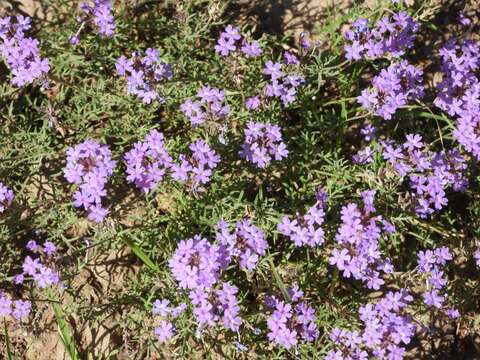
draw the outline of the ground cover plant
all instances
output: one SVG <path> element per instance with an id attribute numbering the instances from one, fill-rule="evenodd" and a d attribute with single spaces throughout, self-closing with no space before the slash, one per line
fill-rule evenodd
<path id="1" fill-rule="evenodd" d="M 272 33 L 242 1 L 190 0 L 175 1 L 45 0 L 42 16 L 29 16 L 15 2 L 2 8 L 0 24 L 0 355 L 6 359 L 392 359 L 474 359 L 480 356 L 480 180 L 480 47 L 478 10 L 474 1 L 406 0 L 324 4 L 320 20 L 308 23 L 308 31 Z"/>

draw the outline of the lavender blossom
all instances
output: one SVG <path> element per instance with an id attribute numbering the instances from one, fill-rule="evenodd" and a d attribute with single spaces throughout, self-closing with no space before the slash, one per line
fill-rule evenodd
<path id="1" fill-rule="evenodd" d="M 154 330 L 154 334 L 159 342 L 165 342 L 172 338 L 175 334 L 175 327 L 171 321 L 179 316 L 186 308 L 186 304 L 182 303 L 175 307 L 172 307 L 169 300 L 164 299 L 162 300 L 156 300 L 153 305 L 152 312 L 153 316 L 157 317 L 159 316 L 164 318 Z"/>
<path id="2" fill-rule="evenodd" d="M 187 99 L 180 107 L 181 110 L 190 121 L 193 126 L 197 126 L 209 121 L 216 122 L 220 120 L 224 120 L 230 113 L 230 108 L 225 99 L 225 94 L 223 90 L 212 88 L 205 86 L 200 90 L 198 91 L 197 95 L 198 100 L 191 99 Z"/>
<path id="3" fill-rule="evenodd" d="M 97 31 L 100 36 L 107 37 L 112 37 L 114 34 L 116 26 L 115 21 L 113 14 L 113 8 L 111 0 L 95 0 L 93 6 L 86 3 L 81 3 L 80 7 L 84 14 L 80 17 L 80 21 L 84 22 L 89 26 Z"/>
<path id="4" fill-rule="evenodd" d="M 403 310 L 414 299 L 406 290 L 402 289 L 397 292 L 389 292 L 375 304 L 369 304 L 362 306 L 359 310 L 359 316 L 362 326 L 362 330 L 360 331 L 335 328 L 330 332 L 330 337 L 336 348 L 329 351 L 325 359 L 331 360 L 344 359 L 354 359 L 363 360 L 373 357 L 380 359 L 403 359 L 406 352 L 405 348 L 410 342 L 415 334 L 416 327 L 411 317 Z"/>
<path id="5" fill-rule="evenodd" d="M 392 14 L 392 17 L 384 17 L 378 21 L 373 29 L 369 27 L 368 19 L 359 19 L 353 23 L 351 29 L 346 32 L 345 37 L 347 43 L 345 46 L 346 56 L 347 60 L 374 59 L 389 56 L 389 57 L 398 58 L 404 55 L 406 50 L 412 47 L 419 27 L 418 23 L 404 11 Z"/>
<path id="6" fill-rule="evenodd" d="M 172 163 L 172 159 L 165 146 L 163 134 L 154 129 L 146 135 L 144 142 L 138 142 L 134 144 L 132 149 L 125 154 L 124 158 L 126 165 L 127 181 L 135 184 L 142 192 L 147 193 L 155 188 L 159 182 L 161 182 Z"/>
<path id="7" fill-rule="evenodd" d="M 161 60 L 158 50 L 149 48 L 145 52 L 144 56 L 139 52 L 133 52 L 131 58 L 129 59 L 122 55 L 117 61 L 115 66 L 118 75 L 125 78 L 127 82 L 127 92 L 136 96 L 142 100 L 146 104 L 150 104 L 153 100 L 162 103 L 166 100 L 161 94 L 161 86 L 166 80 L 170 80 L 173 76 L 173 70 L 171 65 Z"/>
<path id="8" fill-rule="evenodd" d="M 240 268 L 244 270 L 250 271 L 255 268 L 260 257 L 264 255 L 268 246 L 263 231 L 256 227 L 247 219 L 237 222 L 234 233 L 231 233 L 226 222 L 222 219 L 217 225 L 216 239 L 221 246 L 227 257 L 228 261 L 233 258 L 238 257 L 240 260 Z"/>
<path id="9" fill-rule="evenodd" d="M 169 265 L 172 275 L 179 283 L 181 289 L 211 288 L 219 280 L 220 271 L 226 267 L 227 263 L 224 255 L 220 250 L 220 246 L 213 245 L 199 235 L 195 235 L 194 237 L 180 242 L 175 252 L 169 261 Z"/>
<path id="10" fill-rule="evenodd" d="M 433 152 L 428 150 L 423 143 L 422 138 L 419 134 L 409 134 L 405 143 L 397 146 L 392 142 L 383 142 L 383 156 L 398 174 L 399 176 L 408 177 L 410 184 L 411 194 L 415 204 L 415 212 L 422 218 L 426 218 L 436 211 L 440 210 L 448 204 L 448 200 L 446 197 L 446 189 L 451 186 L 454 191 L 464 191 L 467 186 L 467 180 L 465 176 L 465 171 L 467 167 L 466 159 L 455 149 L 439 152 Z"/>
<path id="11" fill-rule="evenodd" d="M 264 168 L 268 166 L 272 160 L 280 160 L 288 156 L 288 151 L 282 140 L 281 130 L 279 126 L 268 123 L 256 123 L 249 121 L 244 132 L 245 136 L 245 140 L 241 147 L 240 156 L 250 162 L 261 168 Z"/>
<path id="12" fill-rule="evenodd" d="M 480 82 L 475 72 L 480 68 L 480 48 L 479 43 L 467 40 L 460 44 L 454 38 L 446 43 L 440 51 L 442 63 L 441 70 L 443 74 L 443 80 L 437 86 L 439 92 L 434 102 L 436 106 L 445 111 L 451 116 L 457 116 L 456 125 L 453 134 L 454 138 L 469 152 L 473 154 L 480 161 L 480 136 L 477 129 L 480 125 Z"/>
<path id="13" fill-rule="evenodd" d="M 423 72 L 411 65 L 405 60 L 398 63 L 392 64 L 387 68 L 382 70 L 379 75 L 374 77 L 372 81 L 373 87 L 362 90 L 361 96 L 358 97 L 358 102 L 366 109 L 372 112 L 386 120 L 390 120 L 397 110 L 399 108 L 408 104 L 408 103 L 421 98 L 424 94 L 424 88 L 422 84 L 422 78 Z"/>
<path id="14" fill-rule="evenodd" d="M 418 264 L 417 268 L 419 273 L 422 274 L 426 281 L 427 288 L 423 293 L 423 301 L 427 307 L 442 310 L 444 314 L 450 317 L 456 318 L 458 311 L 452 308 L 447 308 L 446 304 L 447 300 L 447 294 L 445 293 L 445 289 L 448 284 L 448 280 L 442 268 L 453 259 L 453 255 L 447 247 L 440 247 L 432 250 L 419 251 L 417 259 Z"/>
<path id="15" fill-rule="evenodd" d="M 189 158 L 185 155 L 180 155 L 180 163 L 171 163 L 172 179 L 179 181 L 189 181 L 193 189 L 196 190 L 199 185 L 205 185 L 209 183 L 212 175 L 213 169 L 215 169 L 220 162 L 220 158 L 215 151 L 211 149 L 205 141 L 201 140 L 198 140 L 188 146 L 192 153 L 192 154 Z"/>
<path id="16" fill-rule="evenodd" d="M 31 19 L 20 15 L 15 18 L 15 23 L 12 17 L 0 18 L 0 54 L 4 59 L 8 67 L 12 73 L 11 84 L 15 86 L 21 87 L 35 82 L 40 83 L 43 88 L 48 87 L 47 75 L 50 69 L 49 60 L 40 57 L 38 45 L 39 41 L 35 39 L 25 36 L 25 32 L 31 28 Z"/>
<path id="17" fill-rule="evenodd" d="M 323 189 L 319 189 L 316 195 L 316 203 L 308 209 L 306 213 L 301 215 L 298 212 L 295 219 L 291 220 L 288 216 L 284 216 L 281 222 L 277 227 L 280 232 L 281 233 L 292 241 L 296 247 L 304 246 L 308 246 L 312 247 L 324 244 L 324 231 L 321 226 L 323 225 L 325 218 L 325 211 L 327 195 Z"/>
<path id="18" fill-rule="evenodd" d="M 200 330 L 205 327 L 212 327 L 221 322 L 223 327 L 232 331 L 237 332 L 242 322 L 241 318 L 239 315 L 240 309 L 238 305 L 238 301 L 236 295 L 238 291 L 236 287 L 225 282 L 220 289 L 216 290 L 211 289 L 199 288 L 192 291 L 189 295 L 193 306 L 193 312 Z"/>
<path id="19" fill-rule="evenodd" d="M 332 251 L 330 257 L 330 264 L 336 266 L 342 273 L 344 277 L 363 281 L 369 289 L 373 289 L 378 290 L 385 283 L 381 277 L 381 273 L 388 274 L 394 270 L 389 258 L 383 258 L 380 249 L 380 241 L 391 233 L 396 230 L 391 223 L 384 219 L 381 215 L 373 216 L 376 211 L 373 204 L 374 202 L 375 190 L 361 192 L 364 204 L 363 209 L 359 209 L 358 205 L 354 203 L 348 204 L 342 208 L 341 215 L 342 224 L 338 230 L 336 237 L 337 246 Z"/>
<path id="20" fill-rule="evenodd" d="M 14 199 L 14 195 L 13 191 L 6 186 L 1 182 L 0 183 L 0 214 L 4 212 L 12 203 Z"/>
<path id="21" fill-rule="evenodd" d="M 102 207 L 101 199 L 106 196 L 106 191 L 105 187 L 109 177 L 113 174 L 113 170 L 116 164 L 111 158 L 111 153 L 106 145 L 102 145 L 92 140 L 88 140 L 78 145 L 67 150 L 67 165 L 64 171 L 67 182 L 78 185 L 78 189 L 74 194 L 74 207 L 82 207 L 87 211 L 89 219 L 98 223 L 102 221 L 109 211 Z"/>
<path id="22" fill-rule="evenodd" d="M 293 72 L 289 72 L 289 69 L 293 67 L 296 62 L 293 59 L 291 54 L 290 56 L 286 56 L 286 64 L 279 63 L 275 63 L 270 60 L 266 62 L 263 72 L 266 75 L 270 78 L 270 82 L 265 87 L 264 92 L 267 97 L 277 98 L 281 100 L 284 105 L 289 105 L 296 101 L 297 92 L 297 88 L 305 82 L 304 78 L 298 74 Z"/>
<path id="23" fill-rule="evenodd" d="M 229 24 L 221 34 L 215 46 L 215 52 L 222 56 L 222 57 L 226 57 L 240 49 L 243 54 L 248 58 L 252 58 L 260 56 L 262 54 L 262 50 L 258 41 L 252 41 L 250 42 L 245 39 L 243 39 L 238 28 Z"/>
<path id="24" fill-rule="evenodd" d="M 312 342 L 318 337 L 319 333 L 315 321 L 316 321 L 315 310 L 305 302 L 300 302 L 300 296 L 290 302 L 286 302 L 274 299 L 271 305 L 275 309 L 266 322 L 270 333 L 267 334 L 269 340 L 287 349 L 297 345 L 301 341 Z"/>

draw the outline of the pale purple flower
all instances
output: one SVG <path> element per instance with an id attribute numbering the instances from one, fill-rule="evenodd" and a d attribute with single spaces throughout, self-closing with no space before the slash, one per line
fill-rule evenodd
<path id="1" fill-rule="evenodd" d="M 141 99 L 144 104 L 149 104 L 156 100 L 161 103 L 165 102 L 165 98 L 161 95 L 162 85 L 165 81 L 170 80 L 173 76 L 173 69 L 171 65 L 163 61 L 160 56 L 158 50 L 151 48 L 147 48 L 143 56 L 140 52 L 133 52 L 131 58 L 129 59 L 122 55 L 116 62 L 116 70 L 118 75 L 124 78 L 127 82 L 127 92 L 136 96 Z"/>
<path id="2" fill-rule="evenodd" d="M 264 168 L 268 166 L 272 160 L 280 160 L 288 156 L 288 151 L 282 140 L 281 130 L 279 126 L 268 123 L 256 123 L 249 121 L 244 131 L 245 137 L 244 143 L 241 145 L 240 156 L 250 162 L 261 168 Z"/>

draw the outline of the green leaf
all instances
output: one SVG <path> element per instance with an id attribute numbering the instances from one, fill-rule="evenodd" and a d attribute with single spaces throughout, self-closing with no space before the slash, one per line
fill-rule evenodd
<path id="1" fill-rule="evenodd" d="M 69 355 L 72 360 L 76 360 L 80 359 L 77 350 L 76 350 L 74 338 L 71 330 L 65 318 L 62 308 L 58 302 L 53 302 L 52 305 L 55 315 L 59 331 L 60 337 Z"/>
<path id="2" fill-rule="evenodd" d="M 153 271 L 157 273 L 161 271 L 158 267 L 150 258 L 140 247 L 130 240 L 128 239 L 124 239 L 124 241 L 131 249 L 136 256 L 146 265 Z"/>

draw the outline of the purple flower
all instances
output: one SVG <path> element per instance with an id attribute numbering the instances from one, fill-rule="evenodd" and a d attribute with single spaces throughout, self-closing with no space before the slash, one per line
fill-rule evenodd
<path id="1" fill-rule="evenodd" d="M 453 134 L 455 139 L 469 152 L 473 154 L 478 161 L 480 158 L 480 136 L 477 130 L 480 123 L 480 83 L 476 74 L 476 70 L 480 69 L 480 48 L 479 43 L 467 40 L 460 44 L 454 39 L 446 43 L 440 51 L 441 61 L 442 61 L 441 70 L 443 74 L 443 80 L 437 85 L 438 93 L 433 103 L 438 107 L 448 113 L 448 115 L 457 117 L 456 124 Z"/>
<path id="2" fill-rule="evenodd" d="M 245 140 L 241 147 L 240 156 L 250 162 L 261 168 L 264 168 L 269 165 L 272 160 L 280 160 L 284 158 L 288 155 L 288 151 L 282 140 L 281 130 L 279 126 L 268 123 L 260 123 L 248 122 L 247 127 L 244 131 L 245 136 Z"/>
<path id="3" fill-rule="evenodd" d="M 330 332 L 330 337 L 336 347 L 328 353 L 326 359 L 359 359 L 366 360 L 372 357 L 387 359 L 402 359 L 405 352 L 405 346 L 408 345 L 415 334 L 416 327 L 412 318 L 404 311 L 405 307 L 414 299 L 403 289 L 395 293 L 389 292 L 375 304 L 370 303 L 359 308 L 359 317 L 362 326 L 360 331 L 335 328 Z"/>
<path id="4" fill-rule="evenodd" d="M 323 189 L 319 189 L 317 196 L 317 201 L 313 206 L 309 208 L 305 214 L 301 215 L 297 213 L 296 218 L 292 221 L 288 216 L 284 216 L 281 222 L 277 227 L 280 232 L 291 240 L 296 247 L 304 246 L 308 246 L 312 247 L 324 244 L 324 232 L 321 226 L 323 225 L 325 218 L 325 209 L 327 196 L 325 191 Z"/>
<path id="5" fill-rule="evenodd" d="M 0 18 L 0 54 L 4 59 L 12 73 L 11 84 L 20 87 L 36 82 L 39 82 L 44 89 L 48 86 L 47 75 L 50 69 L 49 60 L 40 58 L 38 46 L 39 44 L 38 40 L 29 37 L 25 37 L 25 31 L 30 30 L 30 18 L 17 15 L 15 23 L 11 17 Z M 0 198 L 0 209 L 2 207 Z M 0 189 L 0 195 L 1 197 L 1 187 Z"/>
<path id="6" fill-rule="evenodd" d="M 292 303 L 288 303 L 281 301 L 276 301 L 273 312 L 267 320 L 267 324 L 269 331 L 267 335 L 268 339 L 276 344 L 288 349 L 298 344 L 299 341 L 313 342 L 318 337 L 319 333 L 315 323 L 316 318 L 314 309 L 304 302 L 299 302 L 301 295 L 295 297 L 296 301 L 292 299 Z"/>
<path id="7" fill-rule="evenodd" d="M 43 249 L 46 255 L 48 256 L 52 256 L 56 252 L 56 248 L 55 244 L 49 241 L 46 241 L 43 246 Z"/>
<path id="8" fill-rule="evenodd" d="M 31 302 L 29 301 L 16 300 L 15 302 L 14 300 L 14 307 L 12 312 L 12 316 L 17 320 L 24 319 L 22 318 L 26 318 L 30 315 L 31 307 Z"/>
<path id="9" fill-rule="evenodd" d="M 6 317 L 12 314 L 12 302 L 6 295 L 1 292 L 0 293 L 0 317 Z"/>
<path id="10" fill-rule="evenodd" d="M 408 177 L 411 189 L 410 196 L 414 203 L 416 213 L 422 218 L 426 218 L 436 211 L 440 210 L 449 203 L 446 197 L 446 191 L 448 187 L 452 187 L 454 191 L 464 191 L 467 186 L 467 180 L 465 174 L 467 168 L 466 159 L 455 149 L 439 152 L 433 152 L 428 150 L 425 146 L 420 135 L 416 134 L 408 134 L 406 142 L 402 145 L 397 146 L 392 142 L 383 142 L 382 145 L 383 156 L 398 174 L 400 177 Z"/>
<path id="11" fill-rule="evenodd" d="M 39 248 L 39 247 L 36 241 L 34 240 L 29 240 L 26 245 L 27 250 L 34 252 Z"/>
<path id="12" fill-rule="evenodd" d="M 192 187 L 195 191 L 199 185 L 205 185 L 209 183 L 214 170 L 220 162 L 220 158 L 215 151 L 211 149 L 205 141 L 201 140 L 198 140 L 188 146 L 192 153 L 192 154 L 189 158 L 185 155 L 180 155 L 180 163 L 172 163 L 171 167 L 172 175 L 171 175 L 174 180 L 181 181 L 190 181 Z"/>
<path id="13" fill-rule="evenodd" d="M 197 96 L 198 100 L 188 99 L 180 106 L 180 109 L 189 120 L 193 126 L 196 126 L 202 124 L 207 121 L 214 121 L 223 120 L 230 114 L 230 108 L 225 99 L 225 95 L 224 91 L 216 88 L 211 88 L 208 86 L 204 86 L 198 91 Z"/>
<path id="14" fill-rule="evenodd" d="M 184 240 L 179 243 L 175 252 L 169 261 L 169 265 L 172 275 L 179 283 L 180 288 L 186 289 L 207 288 L 211 288 L 219 279 L 220 272 L 226 265 L 225 257 L 220 250 L 220 246 L 213 245 L 199 235 L 197 235 L 192 238 Z"/>
<path id="15" fill-rule="evenodd" d="M 213 327 L 218 323 L 222 323 L 223 327 L 232 331 L 237 332 L 242 322 L 241 318 L 239 315 L 240 309 L 238 305 L 238 301 L 236 295 L 238 291 L 236 287 L 226 282 L 217 290 L 201 288 L 197 288 L 190 293 L 190 297 L 193 307 L 193 312 L 200 330 L 204 327 Z"/>
<path id="16" fill-rule="evenodd" d="M 358 19 L 345 34 L 346 43 L 345 48 L 347 60 L 359 60 L 363 58 L 372 59 L 388 56 L 396 58 L 400 57 L 405 54 L 405 50 L 412 47 L 415 39 L 415 35 L 420 25 L 403 11 L 394 14 L 390 17 L 384 17 L 378 21 L 373 29 L 369 28 L 367 19 Z"/>
<path id="17" fill-rule="evenodd" d="M 173 77 L 173 70 L 171 65 L 161 60 L 158 50 L 149 48 L 145 52 L 144 56 L 138 52 L 132 53 L 132 57 L 128 59 L 123 55 L 117 60 L 116 69 L 118 75 L 125 78 L 127 82 L 127 92 L 136 96 L 141 99 L 143 103 L 148 104 L 155 100 L 162 103 L 166 100 L 160 93 L 162 84 Z"/>
<path id="18" fill-rule="evenodd" d="M 381 215 L 374 216 L 375 210 L 373 206 L 375 191 L 363 191 L 362 195 L 364 206 L 362 210 L 354 203 L 348 204 L 342 208 L 341 215 L 342 223 L 337 233 L 336 238 L 337 246 L 332 250 L 330 258 L 330 264 L 335 266 L 342 272 L 344 277 L 348 278 L 352 277 L 365 283 L 368 288 L 377 290 L 383 285 L 384 280 L 380 277 L 381 273 L 389 273 L 394 271 L 389 258 L 383 258 L 380 249 L 380 243 L 382 239 L 387 237 L 392 230 L 392 226 L 387 226 L 388 232 L 384 228 L 385 222 L 390 225 L 390 223 L 383 219 Z"/>
<path id="19" fill-rule="evenodd" d="M 426 306 L 443 310 L 444 314 L 448 316 L 455 314 L 454 309 L 449 309 L 445 308 L 444 304 L 447 299 L 447 296 L 442 294 L 448 284 L 448 280 L 444 277 L 444 273 L 441 268 L 446 265 L 448 261 L 452 260 L 453 256 L 447 247 L 440 247 L 432 250 L 419 251 L 417 257 L 418 266 L 417 268 L 419 272 L 426 279 L 427 287 L 423 294 L 423 300 Z"/>
<path id="20" fill-rule="evenodd" d="M 227 257 L 228 261 L 232 258 L 237 257 L 240 259 L 240 268 L 249 271 L 254 269 L 260 257 L 264 255 L 268 246 L 263 231 L 256 227 L 247 219 L 237 222 L 235 227 L 235 231 L 231 233 L 228 228 L 228 224 L 222 219 L 217 225 L 216 239 L 221 246 Z"/>
<path id="21" fill-rule="evenodd" d="M 111 153 L 106 145 L 102 145 L 92 140 L 88 140 L 78 145 L 67 150 L 67 165 L 64 171 L 65 176 L 68 182 L 79 186 L 74 195 L 74 205 L 77 207 L 82 207 L 88 212 L 88 218 L 96 222 L 101 222 L 108 213 L 108 210 L 104 209 L 101 204 L 101 199 L 106 196 L 105 186 L 109 178 L 113 173 L 116 162 L 111 159 Z"/>
<path id="22" fill-rule="evenodd" d="M 231 53 L 236 51 L 238 47 L 242 44 L 241 51 L 245 54 L 247 58 L 260 56 L 262 54 L 262 50 L 259 43 L 257 41 L 247 42 L 244 38 L 241 42 L 242 37 L 241 36 L 238 28 L 231 25 L 228 25 L 220 35 L 215 46 L 215 52 L 219 54 L 223 57 L 227 56 Z"/>
<path id="23" fill-rule="evenodd" d="M 299 65 L 300 63 L 300 62 L 296 56 L 288 51 L 285 51 L 284 54 L 284 58 L 285 64 L 290 65 Z"/>
<path id="24" fill-rule="evenodd" d="M 269 77 L 271 82 L 266 85 L 264 90 L 266 97 L 275 97 L 280 99 L 284 105 L 288 105 L 296 101 L 297 87 L 303 84 L 306 81 L 300 75 L 293 73 L 286 73 L 284 70 L 287 65 L 277 62 L 275 63 L 270 60 L 266 62 L 263 73 Z"/>
<path id="25" fill-rule="evenodd" d="M 154 129 L 146 135 L 144 142 L 138 142 L 133 145 L 133 148 L 124 155 L 124 159 L 126 164 L 127 181 L 136 185 L 142 192 L 147 193 L 155 188 L 159 182 L 161 182 L 172 163 L 172 159 L 165 146 L 163 134 Z"/>
<path id="26" fill-rule="evenodd" d="M 159 342 L 165 342 L 173 337 L 175 333 L 175 328 L 171 322 L 169 321 L 162 321 L 159 326 L 154 329 L 154 333 L 156 337 Z"/>
<path id="27" fill-rule="evenodd" d="M 262 50 L 258 41 L 246 42 L 245 40 L 244 43 L 241 49 L 241 51 L 245 54 L 247 58 L 257 57 L 261 55 L 262 54 Z"/>
<path id="28" fill-rule="evenodd" d="M 357 99 L 360 104 L 367 110 L 372 112 L 386 120 L 390 120 L 395 113 L 397 109 L 408 104 L 408 103 L 423 97 L 424 92 L 424 88 L 422 84 L 422 78 L 423 72 L 411 65 L 405 60 L 392 64 L 387 68 L 382 70 L 379 75 L 375 76 L 372 81 L 373 87 L 364 89 L 361 94 Z"/>
<path id="29" fill-rule="evenodd" d="M 245 103 L 246 108 L 250 110 L 254 110 L 258 109 L 261 105 L 261 101 L 258 95 L 253 97 L 251 97 L 246 100 L 246 105 Z"/>
<path id="30" fill-rule="evenodd" d="M 88 24 L 88 25 L 96 30 L 100 36 L 107 37 L 112 37 L 114 34 L 116 26 L 115 24 L 115 20 L 113 16 L 113 8 L 111 0 L 95 0 L 93 6 L 86 3 L 81 3 L 80 7 L 84 14 L 79 20 Z"/>

